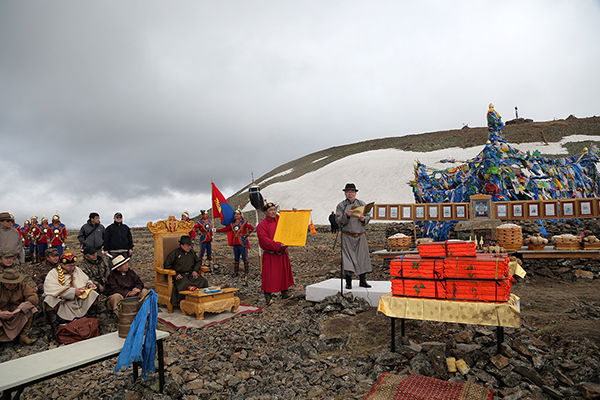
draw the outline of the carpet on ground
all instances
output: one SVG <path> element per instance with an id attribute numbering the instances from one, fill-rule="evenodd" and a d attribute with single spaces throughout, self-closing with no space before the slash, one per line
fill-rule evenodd
<path id="1" fill-rule="evenodd" d="M 174 307 L 174 312 L 169 314 L 165 306 L 159 307 L 158 314 L 158 320 L 176 329 L 181 328 L 185 329 L 190 328 L 202 328 L 217 323 L 223 322 L 238 315 L 260 311 L 264 307 L 258 307 L 246 305 L 240 305 L 237 312 L 226 311 L 219 313 L 214 313 L 204 312 L 204 319 L 197 320 L 195 314 L 184 316 L 179 308 L 180 307 Z"/>
<path id="2" fill-rule="evenodd" d="M 483 386 L 468 382 L 458 383 L 452 383 L 437 379 L 416 374 L 407 376 L 384 373 L 379 379 L 369 395 L 366 399 L 369 400 L 492 400 L 494 391 Z"/>

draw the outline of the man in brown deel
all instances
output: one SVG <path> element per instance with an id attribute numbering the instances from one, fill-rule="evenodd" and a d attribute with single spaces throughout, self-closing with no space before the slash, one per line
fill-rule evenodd
<path id="1" fill-rule="evenodd" d="M 209 286 L 207 279 L 200 275 L 201 265 L 201 261 L 192 249 L 192 242 L 190 236 L 184 235 L 179 239 L 180 247 L 172 251 L 167 257 L 164 263 L 164 268 L 175 270 L 177 273 L 174 278 L 174 285 L 171 300 L 171 304 L 177 304 L 182 300 L 186 297 L 179 294 L 180 291 L 191 290 L 195 290 L 198 288 L 205 288 Z"/>

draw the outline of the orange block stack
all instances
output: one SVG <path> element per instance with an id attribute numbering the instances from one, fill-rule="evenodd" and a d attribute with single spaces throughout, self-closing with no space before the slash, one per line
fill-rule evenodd
<path id="1" fill-rule="evenodd" d="M 451 240 L 446 242 L 423 243 L 418 246 L 419 255 L 406 255 L 393 259 L 390 264 L 390 273 L 392 277 L 392 294 L 398 296 L 472 301 L 503 302 L 508 301 L 513 278 L 509 274 L 509 257 L 505 254 L 476 254 L 476 244 L 472 242 Z"/>

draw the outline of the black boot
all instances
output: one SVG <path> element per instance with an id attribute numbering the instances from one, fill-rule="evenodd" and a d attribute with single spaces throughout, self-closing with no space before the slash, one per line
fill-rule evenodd
<path id="1" fill-rule="evenodd" d="M 51 309 L 49 310 L 45 310 L 46 317 L 48 322 L 49 323 L 51 328 L 50 332 L 51 338 L 52 339 L 54 340 L 56 336 L 56 332 L 59 326 L 59 318 L 56 311 Z"/>
<path id="2" fill-rule="evenodd" d="M 345 288 L 348 289 L 352 289 L 352 275 L 350 274 L 345 274 L 346 286 Z"/>
<path id="3" fill-rule="evenodd" d="M 89 318 L 96 318 L 97 316 L 98 304 L 96 300 L 89 308 L 86 314 L 85 315 Z"/>
<path id="4" fill-rule="evenodd" d="M 359 277 L 360 281 L 359 286 L 362 287 L 366 288 L 370 288 L 372 287 L 371 285 L 367 283 L 366 278 L 366 274 L 360 274 Z"/>
<path id="5" fill-rule="evenodd" d="M 243 262 L 244 266 L 244 279 L 247 279 L 249 271 L 249 261 L 245 261 Z"/>

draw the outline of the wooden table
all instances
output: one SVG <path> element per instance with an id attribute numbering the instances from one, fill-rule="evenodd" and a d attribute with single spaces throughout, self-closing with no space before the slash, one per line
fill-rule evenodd
<path id="1" fill-rule="evenodd" d="M 233 313 L 237 312 L 240 303 L 240 299 L 234 296 L 234 292 L 240 289 L 236 288 L 225 288 L 217 293 L 205 293 L 200 289 L 193 291 L 181 291 L 180 294 L 184 294 L 186 298 L 180 302 L 180 308 L 183 315 L 187 315 L 196 314 L 196 320 L 204 319 L 204 312 L 220 313 L 230 308 Z"/>
<path id="2" fill-rule="evenodd" d="M 594 249 L 565 250 L 557 250 L 552 246 L 547 246 L 542 250 L 530 250 L 527 246 L 515 252 L 522 255 L 522 258 L 527 259 L 552 258 L 596 258 L 600 256 L 600 250 Z"/>
<path id="3" fill-rule="evenodd" d="M 513 251 L 508 251 L 509 254 L 521 254 L 524 259 L 555 258 L 596 258 L 600 256 L 600 250 L 594 249 L 566 250 L 556 250 L 551 246 L 547 246 L 542 250 L 531 250 L 525 246 L 519 250 Z M 380 250 L 372 253 L 381 259 L 392 259 L 399 256 L 409 254 L 418 254 L 418 252 L 415 248 L 414 250 L 404 251 L 394 251 Z"/>
<path id="4" fill-rule="evenodd" d="M 394 296 L 390 293 L 381 297 L 378 306 L 378 311 L 391 318 L 391 351 L 395 353 L 395 319 L 401 319 L 401 335 L 404 336 L 404 319 L 426 320 L 444 322 L 472 324 L 496 326 L 497 344 L 497 350 L 499 354 L 504 337 L 504 327 L 520 328 L 520 305 L 519 298 L 512 293 L 508 303 L 493 303 L 427 299 Z"/>
<path id="5" fill-rule="evenodd" d="M 63 376 L 69 372 L 106 360 L 119 355 L 126 339 L 118 337 L 118 331 L 107 334 L 15 359 L 0 364 L 0 389 L 3 393 L 1 399 L 18 399 L 25 387 L 59 376 Z M 168 332 L 156 330 L 159 380 L 159 388 L 162 394 L 164 387 L 164 359 L 163 340 L 169 336 Z M 138 362 L 133 362 L 133 381 L 137 380 L 138 372 Z"/>

